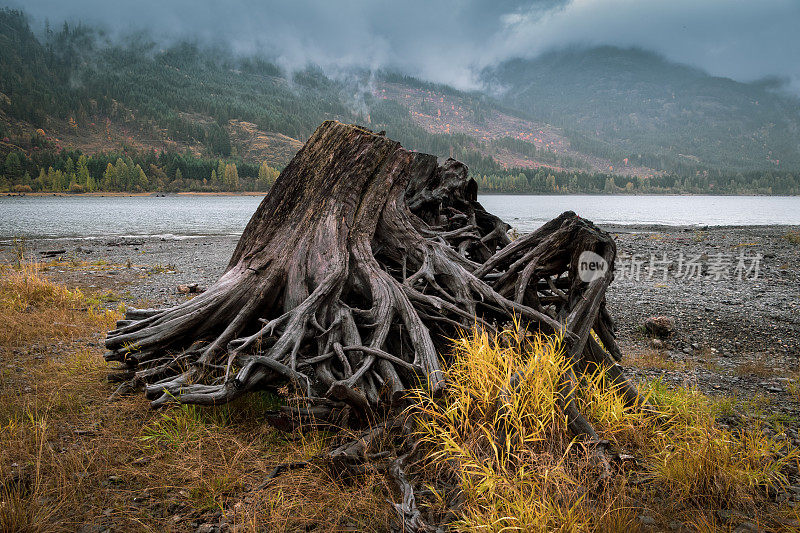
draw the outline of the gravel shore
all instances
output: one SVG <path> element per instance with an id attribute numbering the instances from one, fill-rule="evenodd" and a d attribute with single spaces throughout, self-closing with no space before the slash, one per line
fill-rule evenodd
<path id="1" fill-rule="evenodd" d="M 608 293 L 608 305 L 617 321 L 619 338 L 625 355 L 645 362 L 630 369 L 639 378 L 660 378 L 669 384 L 695 385 L 705 393 L 733 395 L 745 400 L 758 399 L 793 419 L 795 428 L 800 414 L 799 396 L 792 382 L 798 377 L 800 346 L 800 246 L 786 237 L 797 227 L 762 226 L 756 227 L 668 228 L 606 228 L 614 232 L 622 264 Z M 659 315 L 675 318 L 675 333 L 663 342 L 651 339 L 642 332 L 641 324 L 647 317 Z M 695 257 L 701 268 L 699 276 L 686 276 L 686 264 Z M 642 262 L 639 280 L 634 275 L 630 255 Z M 648 266 L 657 266 L 651 278 Z M 746 271 L 758 262 L 757 271 Z M 669 264 L 659 264 L 665 257 Z"/>
<path id="2" fill-rule="evenodd" d="M 783 412 L 797 415 L 800 409 L 787 381 L 797 375 L 800 350 L 800 247 L 785 236 L 799 228 L 781 226 L 688 228 L 684 227 L 605 227 L 615 236 L 619 256 L 614 282 L 608 292 L 609 308 L 617 320 L 619 340 L 626 355 L 650 362 L 636 365 L 632 372 L 639 378 L 661 377 L 666 383 L 695 384 L 702 390 L 749 397 L 764 395 Z M 191 296 L 177 292 L 178 285 L 195 283 L 207 288 L 221 275 L 239 238 L 232 235 L 183 238 L 118 238 L 38 240 L 25 243 L 27 257 L 44 262 L 53 260 L 41 252 L 65 250 L 48 270 L 55 279 L 91 290 L 110 290 L 127 305 L 155 307 L 173 305 Z M 675 333 L 663 341 L 654 341 L 642 333 L 641 323 L 649 316 L 665 315 L 674 318 Z M 2 260 L 13 260 L 16 250 L 9 244 L 0 248 Z"/>

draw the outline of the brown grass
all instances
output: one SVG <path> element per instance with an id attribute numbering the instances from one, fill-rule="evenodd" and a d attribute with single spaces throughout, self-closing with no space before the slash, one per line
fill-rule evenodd
<path id="1" fill-rule="evenodd" d="M 683 361 L 675 361 L 668 358 L 664 353 L 654 349 L 646 349 L 645 351 L 633 352 L 625 356 L 625 364 L 631 366 L 643 369 L 654 369 L 671 371 L 688 370 L 693 367 L 693 363 L 687 360 Z"/>
<path id="2" fill-rule="evenodd" d="M 753 376 L 765 378 L 774 376 L 781 373 L 769 364 L 764 356 L 758 356 L 757 358 L 744 362 L 738 365 L 735 370 L 736 375 L 741 376 Z"/>
<path id="3" fill-rule="evenodd" d="M 71 289 L 51 282 L 39 274 L 40 265 L 23 262 L 20 268 L 0 265 L 0 310 L 3 326 L 0 330 L 0 346 L 8 347 L 40 341 L 44 339 L 61 340 L 76 338 L 89 332 L 113 326 L 117 316 L 115 312 L 99 308 L 97 299 L 88 298 L 80 289 Z"/>
<path id="4" fill-rule="evenodd" d="M 222 407 L 207 410 L 185 405 L 152 412 L 140 394 L 111 404 L 102 350 L 79 339 L 101 334 L 120 316 L 116 312 L 103 310 L 97 298 L 49 282 L 35 266 L 4 267 L 0 279 L 0 322 L 13 325 L 13 333 L 0 336 L 0 531 L 75 531 L 87 523 L 122 531 L 194 531 L 202 522 L 227 522 L 233 531 L 388 531 L 394 512 L 386 500 L 393 497 L 384 477 L 375 473 L 348 481 L 317 465 L 283 474 L 256 491 L 276 463 L 313 459 L 336 437 L 318 433 L 284 435 L 269 428 L 263 414 L 281 400 L 269 394 L 254 394 Z M 725 530 L 713 511 L 721 507 L 735 509 L 763 527 L 779 529 L 776 517 L 793 515 L 768 503 L 765 490 L 782 484 L 785 464 L 797 458 L 795 450 L 785 460 L 778 454 L 781 444 L 752 424 L 739 433 L 715 427 L 714 416 L 730 407 L 687 389 L 668 390 L 657 383 L 646 389 L 662 414 L 659 419 L 627 409 L 614 391 L 601 392 L 602 374 L 589 379 L 589 393 L 580 399 L 584 410 L 615 449 L 637 456 L 636 463 L 624 463 L 611 484 L 599 483 L 591 460 L 568 436 L 553 395 L 554 378 L 566 363 L 552 338 L 515 346 L 493 344 L 489 338 L 478 335 L 460 341 L 450 376 L 455 387 L 443 399 L 427 399 L 428 425 L 421 425 L 431 451 L 427 463 L 415 467 L 420 475 L 433 476 L 446 472 L 463 493 L 463 504 L 454 527 L 467 531 L 635 531 L 640 528 L 638 515 L 652 516 L 660 529 L 675 519 L 698 531 Z M 525 369 L 523 390 L 498 408 L 498 391 L 533 358 L 536 364 Z M 517 435 L 503 454 L 491 446 L 499 422 Z M 53 326 L 62 320 L 74 326 Z"/>
<path id="5" fill-rule="evenodd" d="M 783 238 L 788 241 L 794 244 L 800 244 L 800 230 L 792 230 L 783 235 Z"/>
<path id="6" fill-rule="evenodd" d="M 236 531 L 294 531 L 312 528 L 323 531 L 352 529 L 375 531 L 386 530 L 393 512 L 386 502 L 389 492 L 382 477 L 375 475 L 353 482 L 335 479 L 321 466 L 288 473 L 270 482 L 265 490 L 255 491 L 275 464 L 288 460 L 310 459 L 327 444 L 328 436 L 315 434 L 290 442 L 267 425 L 262 414 L 275 406 L 276 397 L 255 394 L 224 407 L 209 410 L 185 406 L 152 412 L 140 394 L 112 404 L 107 399 L 112 387 L 104 380 L 107 372 L 101 349 L 76 340 L 108 330 L 120 315 L 103 309 L 87 294 L 48 282 L 34 265 L 24 265 L 21 270 L 3 267 L 0 282 L 0 321 L 11 326 L 0 331 L 0 471 L 0 531 L 75 531 L 88 523 L 123 531 L 195 531 L 197 522 L 226 522 Z"/>

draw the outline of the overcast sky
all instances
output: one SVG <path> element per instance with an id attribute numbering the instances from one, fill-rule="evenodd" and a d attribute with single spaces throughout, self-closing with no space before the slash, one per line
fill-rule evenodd
<path id="1" fill-rule="evenodd" d="M 268 52 L 290 69 L 312 62 L 328 69 L 356 66 L 397 68 L 426 79 L 465 88 L 475 88 L 478 70 L 512 57 L 533 57 L 548 49 L 572 45 L 601 45 L 636 46 L 657 52 L 674 61 L 697 66 L 713 74 L 746 82 L 772 75 L 790 79 L 794 89 L 800 89 L 800 0 L 537 0 L 526 2 L 510 0 L 331 0 L 325 1 L 293 0 L 0 0 L 0 4 L 21 8 L 32 16 L 34 25 L 41 25 L 46 17 L 54 27 L 64 20 L 98 23 L 117 33 L 149 28 L 158 38 L 175 39 L 193 37 L 209 42 L 224 42 L 243 53 Z"/>

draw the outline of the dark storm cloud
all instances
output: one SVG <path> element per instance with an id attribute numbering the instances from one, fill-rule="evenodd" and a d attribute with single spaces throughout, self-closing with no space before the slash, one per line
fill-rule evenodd
<path id="1" fill-rule="evenodd" d="M 524 2 L 509 0 L 382 1 L 378 0 L 300 1 L 109 0 L 12 0 L 11 5 L 26 10 L 40 24 L 47 18 L 54 26 L 64 20 L 97 22 L 118 33 L 147 29 L 162 39 L 193 37 L 206 42 L 223 42 L 242 53 L 267 52 L 289 69 L 313 63 L 332 70 L 354 67 L 394 67 L 430 80 L 466 87 L 474 87 L 478 70 L 511 57 L 531 57 L 550 48 L 577 44 L 635 46 L 658 52 L 675 61 L 695 65 L 714 74 L 747 81 L 773 75 L 789 78 L 800 88 L 800 1 L 796 0 L 563 0 Z"/>

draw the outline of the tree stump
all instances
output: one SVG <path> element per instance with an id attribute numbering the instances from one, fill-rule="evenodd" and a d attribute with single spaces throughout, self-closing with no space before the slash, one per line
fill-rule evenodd
<path id="1" fill-rule="evenodd" d="M 131 310 L 106 337 L 107 360 L 122 363 L 114 378 L 124 382 L 117 393 L 143 388 L 155 407 L 173 401 L 206 405 L 222 404 L 254 390 L 275 390 L 288 385 L 305 404 L 289 407 L 274 418 L 277 426 L 291 419 L 365 426 L 396 403 L 410 387 L 426 387 L 434 393 L 445 387 L 440 361 L 447 357 L 449 340 L 476 326 L 492 332 L 515 320 L 529 330 L 562 334 L 567 353 L 577 371 L 602 364 L 630 404 L 642 402 L 616 362 L 621 356 L 614 337 L 614 325 L 605 303 L 605 292 L 612 279 L 616 247 L 609 234 L 568 211 L 530 234 L 510 242 L 507 224 L 485 210 L 477 200 L 477 187 L 463 164 L 450 158 L 440 165 L 434 156 L 405 150 L 396 142 L 358 126 L 329 121 L 322 124 L 281 174 L 249 222 L 222 277 L 202 294 L 180 305 L 164 310 Z M 563 407 L 572 433 L 597 441 L 595 430 L 571 400 L 580 383 L 572 369 L 563 376 Z M 579 259 L 584 252 L 596 253 L 609 268 L 587 283 L 578 273 Z"/>

